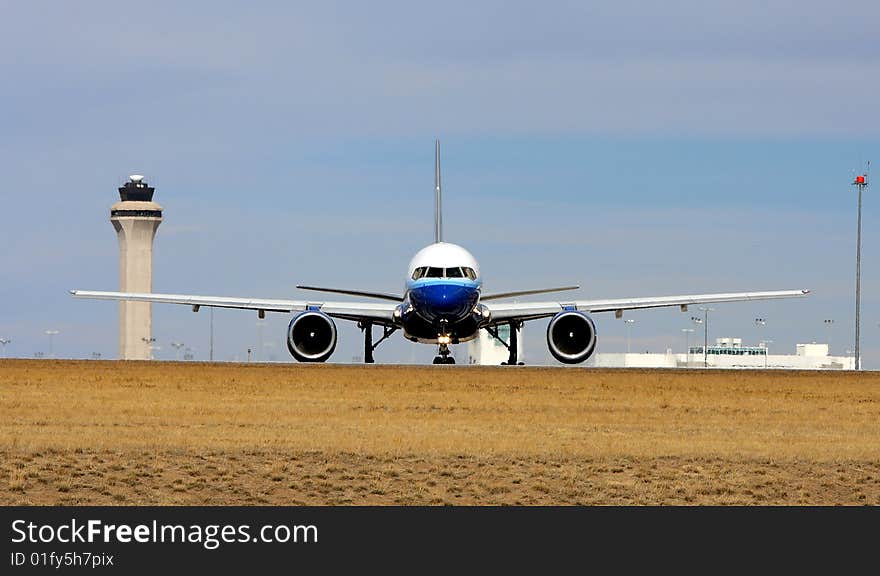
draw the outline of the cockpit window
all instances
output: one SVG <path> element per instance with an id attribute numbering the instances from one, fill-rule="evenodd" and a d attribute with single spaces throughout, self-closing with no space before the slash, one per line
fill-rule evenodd
<path id="1" fill-rule="evenodd" d="M 418 280 L 424 278 L 467 278 L 471 280 L 476 280 L 476 273 L 471 267 L 451 267 L 447 268 L 433 267 L 418 267 L 413 271 L 412 280 Z"/>

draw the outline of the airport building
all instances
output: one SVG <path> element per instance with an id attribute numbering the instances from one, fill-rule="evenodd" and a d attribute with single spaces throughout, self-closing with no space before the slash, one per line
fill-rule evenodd
<path id="1" fill-rule="evenodd" d="M 842 370 L 855 370 L 855 356 L 830 356 L 828 344 L 814 342 L 796 345 L 795 354 L 771 354 L 765 342 L 758 346 L 743 346 L 741 338 L 717 338 L 715 346 L 708 346 L 704 354 L 703 346 L 691 346 L 686 353 L 674 353 L 670 348 L 664 353 L 598 353 L 589 363 L 596 367 L 682 368 L 771 369 Z"/>
<path id="2" fill-rule="evenodd" d="M 153 201 L 154 188 L 148 186 L 141 175 L 133 175 L 119 190 L 120 200 L 111 207 L 110 220 L 116 230 L 119 247 L 119 291 L 146 293 L 152 292 L 152 266 L 153 244 L 157 228 L 162 221 L 162 207 Z M 119 358 L 126 360 L 151 360 L 153 342 L 151 326 L 152 322 L 151 304 L 147 302 L 119 301 Z"/>

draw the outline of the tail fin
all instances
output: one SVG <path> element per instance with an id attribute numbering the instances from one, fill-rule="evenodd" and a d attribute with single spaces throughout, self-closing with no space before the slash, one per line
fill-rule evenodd
<path id="1" fill-rule="evenodd" d="M 442 204 L 441 187 L 440 164 L 440 142 L 438 138 L 435 142 L 435 243 L 443 242 L 442 225 Z"/>

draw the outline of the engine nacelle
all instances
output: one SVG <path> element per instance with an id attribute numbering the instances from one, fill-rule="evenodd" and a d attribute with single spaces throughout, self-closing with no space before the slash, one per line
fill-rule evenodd
<path id="1" fill-rule="evenodd" d="M 290 322 L 287 333 L 287 344 L 292 357 L 301 362 L 324 362 L 331 356 L 335 349 L 337 341 L 337 330 L 335 324 L 331 318 L 322 312 L 315 310 L 308 310 L 296 315 Z"/>
<path id="2" fill-rule="evenodd" d="M 568 364 L 574 364 L 583 362 L 591 356 L 595 349 L 597 341 L 596 327 L 592 319 L 582 312 L 574 311 L 563 311 L 553 317 L 548 326 L 547 339 L 549 350 L 554 357 L 561 362 Z"/>

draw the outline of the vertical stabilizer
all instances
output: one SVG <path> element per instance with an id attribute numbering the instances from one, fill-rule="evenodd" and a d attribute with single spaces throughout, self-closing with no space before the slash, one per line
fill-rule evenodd
<path id="1" fill-rule="evenodd" d="M 440 163 L 440 144 L 439 139 L 435 141 L 435 243 L 439 243 L 443 241 L 442 226 L 442 205 L 441 186 Z"/>

